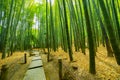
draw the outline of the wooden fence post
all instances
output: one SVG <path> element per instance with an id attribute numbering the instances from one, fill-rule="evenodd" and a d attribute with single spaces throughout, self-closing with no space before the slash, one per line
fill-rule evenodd
<path id="1" fill-rule="evenodd" d="M 7 77 L 8 73 L 8 69 L 7 65 L 2 65 L 1 73 L 0 80 L 8 80 Z"/>
<path id="2" fill-rule="evenodd" d="M 62 59 L 58 59 L 59 69 L 59 80 L 62 80 Z"/>
<path id="3" fill-rule="evenodd" d="M 27 54 L 25 52 L 24 57 L 24 62 L 26 65 L 27 61 Z"/>

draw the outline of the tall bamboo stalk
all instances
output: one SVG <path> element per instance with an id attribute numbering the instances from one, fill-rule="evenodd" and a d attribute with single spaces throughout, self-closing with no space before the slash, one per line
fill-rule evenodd
<path id="1" fill-rule="evenodd" d="M 115 35 L 113 31 L 113 25 L 111 24 L 111 20 L 107 12 L 104 1 L 103 0 L 99 0 L 100 8 L 101 6 L 102 11 L 105 21 L 106 28 L 107 28 L 110 39 L 111 44 L 113 49 L 113 51 L 115 55 L 116 60 L 118 65 L 120 65 L 120 48 L 118 44 L 119 44 L 117 39 L 116 39 Z"/>
<path id="2" fill-rule="evenodd" d="M 66 7 L 65 0 L 63 0 L 64 13 L 65 19 L 65 23 L 64 21 L 65 25 L 66 31 L 68 44 L 69 54 L 70 61 L 73 61 L 73 55 L 72 57 L 73 52 L 72 54 L 72 48 L 70 43 L 69 32 L 68 27 L 68 23 L 66 11 Z"/>
<path id="3" fill-rule="evenodd" d="M 3 49 L 2 54 L 2 58 L 3 60 L 6 56 L 7 45 L 9 33 L 10 26 L 10 22 L 12 13 L 14 0 L 12 0 L 10 5 L 10 9 L 9 14 L 7 20 L 7 28 L 5 37 Z"/>
<path id="4" fill-rule="evenodd" d="M 93 40 L 94 42 L 93 37 L 92 28 L 91 28 L 89 16 L 88 11 L 87 0 L 82 0 L 83 3 L 85 16 L 87 29 L 88 37 L 89 50 L 89 54 L 90 60 L 89 59 L 90 63 L 89 61 L 90 65 L 89 63 L 90 67 L 89 65 L 90 73 L 95 74 L 96 73 L 95 66 L 95 55 L 96 51 L 95 53 L 94 43 Z"/>

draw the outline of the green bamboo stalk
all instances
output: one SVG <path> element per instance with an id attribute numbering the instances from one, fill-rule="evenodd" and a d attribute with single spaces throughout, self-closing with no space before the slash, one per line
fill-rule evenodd
<path id="1" fill-rule="evenodd" d="M 47 38 L 47 47 L 48 51 L 47 60 L 49 63 L 50 59 L 50 55 L 49 42 L 49 36 L 48 38 L 49 33 L 48 30 L 49 32 L 48 27 L 48 0 L 46 0 L 46 26 Z"/>
<path id="2" fill-rule="evenodd" d="M 69 54 L 70 61 L 73 61 L 73 55 L 72 57 L 73 52 L 72 54 L 72 48 L 70 42 L 69 34 L 68 27 L 68 23 L 66 11 L 66 7 L 65 0 L 63 0 L 64 13 L 65 19 L 65 24 L 64 22 L 65 25 L 67 37 L 68 44 Z"/>
<path id="3" fill-rule="evenodd" d="M 7 46 L 8 38 L 9 34 L 8 36 L 9 32 L 10 25 L 11 15 L 12 13 L 14 0 L 12 0 L 10 5 L 10 9 L 9 14 L 7 20 L 7 28 L 5 38 L 3 49 L 2 54 L 2 58 L 3 60 L 6 56 L 6 54 Z"/>
<path id="4" fill-rule="evenodd" d="M 79 20 L 80 21 L 81 19 L 81 24 L 82 36 L 82 47 L 83 45 L 82 49 L 83 47 L 82 51 L 85 55 L 86 54 L 85 51 L 85 46 L 86 48 L 85 42 L 86 44 L 85 37 L 85 30 L 84 19 L 83 18 L 84 16 L 82 12 L 82 7 L 79 0 L 78 1 L 78 3 L 80 11 L 81 16 Z"/>
<path id="5" fill-rule="evenodd" d="M 115 6 L 115 1 L 113 0 L 111 2 L 113 15 L 114 17 L 114 22 L 116 25 L 119 38 L 119 43 L 120 41 L 120 28 L 118 16 L 117 9 Z"/>
<path id="6" fill-rule="evenodd" d="M 90 21 L 92 33 L 92 35 L 94 42 L 93 40 L 94 44 L 95 51 L 97 51 L 97 46 L 96 33 L 95 34 L 96 30 L 95 19 L 93 13 L 92 14 L 92 9 L 90 3 L 90 1 L 88 0 L 88 7 L 89 5 L 88 10 L 89 12 L 88 13 Z M 96 55 L 96 54 L 95 53 L 95 55 Z"/>
<path id="7" fill-rule="evenodd" d="M 105 20 L 105 24 L 107 27 L 105 28 L 107 28 L 110 39 L 111 44 L 113 49 L 113 51 L 115 55 L 116 60 L 118 65 L 120 65 L 120 48 L 118 44 L 118 40 L 117 42 L 115 35 L 113 31 L 113 25 L 111 24 L 111 20 L 109 16 L 105 7 L 105 4 L 103 0 L 100 0 L 99 3 L 102 10 L 103 15 Z"/>
<path id="8" fill-rule="evenodd" d="M 53 50 L 56 51 L 56 46 L 55 33 L 54 25 L 53 14 L 52 5 L 52 1 L 50 0 L 50 24 L 51 32 L 52 40 Z"/>
<path id="9" fill-rule="evenodd" d="M 100 13 L 98 7 L 97 9 L 97 5 L 96 5 L 94 0 L 92 0 L 93 6 L 95 7 L 95 11 L 98 16 L 98 21 L 99 19 L 100 26 L 102 33 L 103 37 L 105 40 L 105 42 L 107 50 L 108 57 L 112 57 L 113 55 L 112 49 L 110 43 L 106 30 L 101 17 L 100 18 Z"/>
<path id="10" fill-rule="evenodd" d="M 95 66 L 95 52 L 94 47 L 93 36 L 92 38 L 93 34 L 91 29 L 93 28 L 91 28 L 89 16 L 88 11 L 87 4 L 87 0 L 82 0 L 83 3 L 85 16 L 87 29 L 88 36 L 89 50 L 90 64 L 89 63 L 90 67 L 89 65 L 90 72 L 91 74 L 95 74 L 96 73 Z"/>
<path id="11" fill-rule="evenodd" d="M 66 33 L 66 29 L 64 29 L 65 23 L 64 25 L 65 20 L 64 17 L 64 13 L 63 6 L 59 0 L 57 0 L 58 4 L 59 12 L 60 22 L 61 32 L 62 44 L 63 46 L 62 47 L 65 52 L 67 52 L 67 46 L 68 48 L 67 42 L 67 40 L 66 35 L 67 37 Z"/>

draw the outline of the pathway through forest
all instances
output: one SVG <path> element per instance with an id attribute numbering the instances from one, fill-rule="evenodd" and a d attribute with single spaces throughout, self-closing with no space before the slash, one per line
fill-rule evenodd
<path id="1" fill-rule="evenodd" d="M 31 62 L 29 67 L 23 80 L 46 80 L 46 79 L 44 71 L 41 57 L 39 56 L 39 52 L 36 51 L 32 53 L 36 54 L 33 56 L 32 62 Z"/>

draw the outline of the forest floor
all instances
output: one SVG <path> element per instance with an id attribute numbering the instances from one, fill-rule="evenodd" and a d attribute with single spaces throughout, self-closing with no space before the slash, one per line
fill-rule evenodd
<path id="1" fill-rule="evenodd" d="M 97 50 L 95 61 L 96 59 L 96 75 L 91 75 L 89 72 L 89 51 L 90 50 L 86 49 L 86 54 L 85 56 L 82 52 L 78 51 L 80 52 L 75 52 L 74 48 L 73 51 L 74 51 L 73 54 L 74 61 L 72 62 L 69 61 L 69 57 L 68 53 L 64 52 L 61 48 L 57 49 L 59 50 L 55 52 L 53 50 L 51 53 L 51 55 L 55 57 L 53 58 L 56 59 L 62 58 L 63 60 L 63 64 L 65 61 L 65 64 L 63 65 L 74 67 L 74 66 L 79 68 L 78 69 L 78 70 L 74 72 L 76 73 L 79 78 L 76 79 L 79 80 L 77 79 L 82 80 L 120 80 L 120 68 L 119 64 L 118 66 L 114 57 L 107 57 L 107 52 L 105 47 L 101 46 L 99 47 L 98 48 L 98 52 Z M 55 64 L 54 62 L 52 65 Z"/>
<path id="2" fill-rule="evenodd" d="M 24 53 L 26 52 L 17 52 L 13 53 L 13 55 L 4 59 L 1 59 L 1 53 L 0 56 L 0 73 L 1 71 L 2 65 L 7 65 L 8 68 L 12 70 L 9 70 L 8 75 L 10 77 L 9 80 L 23 80 L 23 78 L 26 72 L 31 61 L 31 57 L 29 57 L 27 56 L 27 62 L 28 63 L 24 64 Z M 29 55 L 28 53 L 27 53 L 26 51 L 27 55 Z"/>
<path id="3" fill-rule="evenodd" d="M 89 72 L 89 52 L 87 48 L 86 50 L 86 54 L 85 56 L 82 52 L 78 51 L 80 52 L 75 52 L 73 48 L 73 54 L 74 62 L 70 62 L 69 60 L 69 56 L 68 53 L 64 52 L 60 47 L 56 52 L 52 51 L 51 52 L 51 60 L 48 64 L 46 57 L 47 59 L 47 54 L 41 54 L 42 59 L 43 61 L 43 65 L 47 79 L 48 80 L 59 80 L 58 73 L 58 66 L 56 66 L 58 62 L 58 59 L 61 58 L 63 59 L 63 63 L 65 63 L 64 66 L 68 66 L 65 68 L 72 68 L 74 66 L 79 68 L 75 71 L 76 76 L 75 74 L 75 76 L 80 77 L 75 80 L 120 80 L 120 68 L 119 64 L 118 66 L 114 57 L 107 57 L 107 52 L 105 48 L 106 47 L 100 46 L 98 49 L 95 60 L 96 60 L 96 75 L 91 75 Z M 26 70 L 27 70 L 31 60 L 31 57 L 28 58 L 28 63 L 26 64 L 19 64 L 21 65 L 14 75 L 11 79 L 12 80 L 22 80 L 26 72 Z M 2 60 L 0 58 L 0 68 L 1 70 L 1 66 L 4 64 L 12 63 L 16 60 L 24 56 L 24 52 L 15 52 L 15 54 L 12 54 L 14 55 Z M 71 79 L 65 79 L 68 80 L 73 80 Z M 70 72 L 73 73 L 75 72 Z M 1 57 L 1 53 L 0 55 Z M 63 71 L 65 71 L 64 69 Z"/>
<path id="4" fill-rule="evenodd" d="M 49 62 L 47 62 L 47 55 L 43 54 L 41 54 L 42 59 L 43 63 L 43 65 L 46 77 L 46 80 L 59 80 L 58 70 L 58 66 L 57 68 L 54 62 L 54 60 L 53 60 Z"/>

